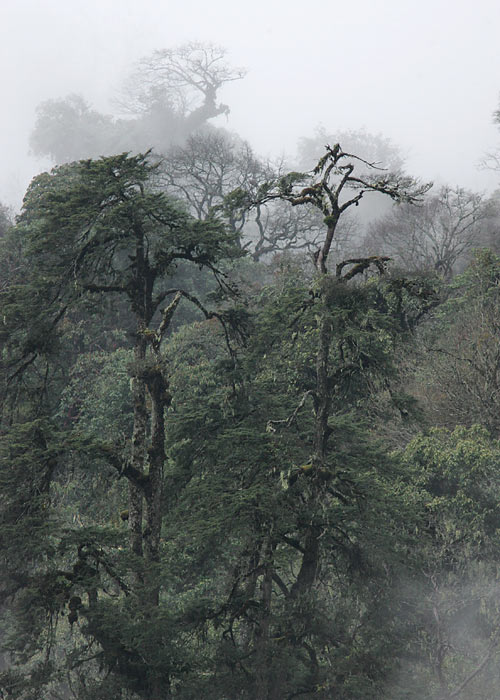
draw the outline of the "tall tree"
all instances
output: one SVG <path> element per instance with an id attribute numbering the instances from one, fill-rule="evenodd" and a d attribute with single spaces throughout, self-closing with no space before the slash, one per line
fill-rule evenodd
<path id="1" fill-rule="evenodd" d="M 351 370 L 350 357 L 332 370 L 331 358 L 334 326 L 328 307 L 329 298 L 334 299 L 338 288 L 343 288 L 347 282 L 371 267 L 383 272 L 386 259 L 378 257 L 351 259 L 337 264 L 334 277 L 328 271 L 328 258 L 341 216 L 352 206 L 356 206 L 366 193 L 377 192 L 387 196 L 397 202 L 415 203 L 429 189 L 429 185 L 419 185 L 413 180 L 400 174 L 388 174 L 377 172 L 376 165 L 343 151 L 339 143 L 328 148 L 311 174 L 291 173 L 264 187 L 261 194 L 264 198 L 285 200 L 293 206 L 307 205 L 318 209 L 324 217 L 325 229 L 324 239 L 315 251 L 314 260 L 317 273 L 319 294 L 323 297 L 325 306 L 319 317 L 315 377 L 315 386 L 313 392 L 314 416 L 314 433 L 311 457 L 311 468 L 318 474 L 328 467 L 328 456 L 332 449 L 330 443 L 331 429 L 329 423 L 332 416 L 333 399 L 339 379 Z M 319 561 L 319 543 L 322 531 L 321 526 L 313 520 L 303 543 L 304 552 L 301 567 L 294 590 L 297 595 L 311 588 L 316 578 Z M 358 175 L 356 169 L 359 164 L 368 173 Z M 341 348 L 341 358 L 345 354 Z"/>
<path id="2" fill-rule="evenodd" d="M 392 566 L 398 558 L 389 544 L 401 527 L 400 516 L 407 518 L 411 496 L 403 489 L 394 460 L 368 434 L 362 422 L 371 385 L 392 374 L 394 318 L 380 307 L 384 291 L 372 282 L 364 289 L 343 289 L 323 303 L 317 296 L 312 302 L 307 277 L 295 265 L 255 298 L 255 324 L 246 349 L 240 352 L 237 369 L 224 367 L 205 350 L 211 328 L 185 328 L 166 346 L 168 355 L 176 358 L 172 381 L 174 400 L 169 439 L 176 464 L 176 478 L 188 483 L 174 507 L 182 532 L 171 531 L 170 538 L 186 579 L 199 587 L 201 601 L 192 611 L 205 635 L 205 658 L 200 658 L 198 695 L 217 699 L 227 692 L 247 698 L 320 697 L 348 697 L 357 690 L 357 697 L 378 697 L 389 662 L 370 666 L 365 659 L 382 647 L 390 658 L 394 653 L 397 602 L 394 598 Z M 329 425 L 332 448 L 322 469 L 313 468 L 311 458 L 314 436 L 315 359 L 319 336 L 318 315 L 328 313 L 334 326 L 330 370 L 337 380 Z M 316 574 L 308 585 L 304 578 L 305 545 L 312 522 L 321 529 Z M 342 346 L 343 360 L 337 352 L 337 343 Z"/>
<path id="3" fill-rule="evenodd" d="M 131 440 L 124 445 L 117 436 L 61 437 L 57 449 L 54 442 L 39 447 L 47 461 L 45 492 L 50 493 L 51 479 L 59 457 L 64 463 L 68 448 L 94 462 L 105 464 L 128 482 L 128 529 L 132 569 L 119 575 L 107 559 L 95 529 L 77 528 L 65 538 L 68 545 L 65 560 L 48 567 L 46 582 L 59 580 L 64 591 L 58 605 L 69 604 L 71 620 L 86 619 L 86 635 L 100 644 L 109 669 L 118 668 L 124 681 L 149 700 L 165 697 L 173 668 L 166 654 L 141 661 L 139 652 L 129 652 L 130 640 L 125 640 L 109 623 L 112 597 L 106 603 L 101 594 L 107 588 L 98 570 L 126 595 L 134 591 L 135 604 L 151 622 L 157 617 L 160 600 L 160 538 L 163 518 L 165 453 L 165 410 L 171 400 L 161 344 L 181 299 L 186 299 L 207 316 L 214 316 L 190 290 L 166 285 L 178 264 L 189 264 L 210 272 L 226 292 L 229 287 L 217 265 L 220 260 L 240 255 L 232 234 L 227 234 L 221 222 L 208 218 L 202 223 L 185 212 L 179 205 L 152 188 L 151 179 L 156 169 L 145 154 L 131 157 L 125 154 L 93 161 L 83 161 L 59 167 L 34 179 L 25 197 L 17 230 L 24 242 L 25 256 L 32 269 L 24 289 L 43 300 L 45 320 L 55 330 L 71 311 L 91 302 L 96 309 L 109 294 L 125 299 L 131 319 L 127 328 L 132 333 L 131 398 L 133 415 Z M 27 343 L 18 349 L 18 365 L 12 370 L 19 375 L 36 361 L 44 349 L 42 338 L 36 343 Z M 29 308 L 25 310 L 28 324 L 40 324 L 40 319 L 30 319 Z M 58 606 L 47 594 L 47 605 Z M 80 600 L 83 592 L 87 594 L 87 605 Z"/>
<path id="4" fill-rule="evenodd" d="M 297 170 L 307 170 L 312 169 L 322 156 L 326 144 L 341 143 L 344 151 L 355 154 L 368 163 L 392 173 L 402 173 L 405 166 L 405 160 L 399 148 L 389 139 L 380 134 L 373 134 L 363 129 L 330 131 L 323 127 L 316 129 L 315 136 L 299 138 L 297 153 Z M 392 207 L 391 201 L 382 197 L 367 195 L 356 209 L 349 212 L 356 225 L 354 242 L 351 237 L 350 245 L 344 247 L 344 257 L 348 257 L 353 249 L 353 242 L 359 245 L 363 235 L 369 225 L 376 219 L 389 213 Z M 363 167 L 359 161 L 357 169 L 358 174 L 367 174 L 371 171 L 369 166 Z"/>
<path id="5" fill-rule="evenodd" d="M 249 467 L 240 480 L 244 486 L 237 503 L 255 502 L 257 510 L 246 530 L 245 547 L 241 547 L 225 612 L 228 617 L 226 663 L 252 680 L 247 697 L 273 699 L 304 695 L 372 697 L 383 675 L 365 667 L 362 652 L 350 668 L 339 660 L 343 654 L 356 655 L 348 629 L 359 629 L 365 654 L 373 642 L 372 616 L 386 607 L 381 589 L 387 590 L 388 583 L 350 588 L 346 578 L 340 584 L 350 603 L 332 593 L 325 579 L 340 569 L 357 570 L 356 560 L 380 575 L 379 545 L 370 536 L 379 508 L 391 509 L 384 469 L 391 461 L 369 441 L 362 425 L 362 404 L 375 380 L 390 373 L 395 337 L 412 322 L 401 311 L 404 295 L 413 299 L 416 317 L 431 300 L 408 281 L 388 282 L 384 292 L 375 283 L 360 287 L 347 284 L 367 270 L 383 271 L 387 260 L 381 257 L 355 258 L 338 263 L 332 275 L 328 262 L 341 216 L 368 192 L 381 193 L 398 201 L 416 201 L 429 188 L 410 179 L 374 171 L 369 176 L 356 174 L 357 163 L 370 170 L 370 165 L 334 145 L 311 173 L 291 173 L 263 185 L 258 192 L 259 202 L 276 201 L 318 209 L 324 221 L 324 232 L 315 249 L 316 278 L 309 291 L 296 280 L 278 285 L 269 304 L 260 301 L 262 334 L 251 355 L 259 377 L 252 382 L 241 378 L 235 389 L 238 399 L 237 424 L 221 432 L 237 435 L 244 448 L 232 469 Z M 262 437 L 252 443 L 249 421 Z M 371 611 L 360 618 L 358 606 Z M 245 202 L 244 192 L 233 195 Z M 259 414 L 250 408 L 259 405 Z"/>

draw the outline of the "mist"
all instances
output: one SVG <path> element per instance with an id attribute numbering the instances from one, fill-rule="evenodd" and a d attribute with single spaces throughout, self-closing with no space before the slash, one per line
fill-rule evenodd
<path id="1" fill-rule="evenodd" d="M 148 700 L 337 698 L 341 700 L 489 700 L 498 694 L 500 661 L 500 237 L 500 5 L 492 0 L 311 2 L 258 0 L 244 7 L 231 1 L 103 0 L 0 0 L 0 50 L 4 107 L 0 116 L 0 388 L 0 697 Z"/>
<path id="2" fill-rule="evenodd" d="M 282 2 L 258 0 L 245 12 L 225 0 L 207 6 L 197 0 L 177 4 L 148 0 L 139 6 L 131 0 L 75 3 L 4 0 L 0 12 L 1 65 L 4 108 L 0 120 L 2 163 L 0 170 L 0 200 L 17 207 L 31 177 L 51 164 L 30 155 L 28 141 L 35 122 L 35 109 L 40 102 L 74 93 L 82 95 L 93 108 L 106 114 L 116 114 L 115 96 L 137 60 L 157 49 L 171 48 L 189 41 L 211 42 L 226 48 L 228 62 L 248 71 L 244 80 L 228 84 L 219 97 L 230 106 L 230 114 L 213 121 L 247 139 L 258 154 L 267 157 L 294 156 L 299 138 L 312 136 L 319 127 L 328 133 L 359 129 L 391 139 L 405 157 L 408 173 L 421 178 L 482 191 L 497 188 L 497 174 L 478 167 L 482 159 L 497 146 L 500 137 L 491 117 L 498 105 L 500 61 L 496 47 L 500 18 L 500 7 L 492 0 L 476 3 L 443 1 L 415 3 L 389 0 L 380 5 L 364 0 L 351 6 L 313 1 L 305 9 L 302 2 L 291 1 L 284 10 Z"/>

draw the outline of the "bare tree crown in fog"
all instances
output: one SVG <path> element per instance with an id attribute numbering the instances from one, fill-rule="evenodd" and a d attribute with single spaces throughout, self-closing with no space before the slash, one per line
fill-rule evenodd
<path id="1" fill-rule="evenodd" d="M 437 193 L 428 196 L 422 206 L 416 207 L 405 205 L 393 209 L 385 216 L 372 223 L 362 245 L 364 249 L 372 252 L 381 251 L 393 257 L 397 265 L 414 272 L 437 271 L 447 278 L 451 276 L 460 260 L 464 264 L 466 254 L 483 242 L 486 222 L 494 219 L 499 214 L 496 207 L 479 194 L 459 188 L 442 186 Z"/>
<path id="2" fill-rule="evenodd" d="M 220 115 L 229 113 L 229 106 L 217 101 L 218 92 L 226 83 L 242 79 L 245 71 L 230 66 L 225 59 L 226 50 L 211 44 L 190 43 L 174 49 L 158 50 L 138 63 L 120 91 L 120 96 L 115 102 L 129 118 L 119 118 L 98 113 L 79 94 L 42 102 L 37 109 L 37 118 L 30 142 L 33 153 L 40 156 L 49 156 L 57 163 L 127 151 L 145 151 L 152 148 L 161 153 L 173 145 L 182 143 L 190 133 L 194 133 L 210 120 Z"/>
<path id="3" fill-rule="evenodd" d="M 117 101 L 124 111 L 134 114 L 149 112 L 152 104 L 158 99 L 166 101 L 172 109 L 187 120 L 197 109 L 203 109 L 207 118 L 214 117 L 222 113 L 227 114 L 230 108 L 224 104 L 216 104 L 217 93 L 225 83 L 242 79 L 246 73 L 244 69 L 231 67 L 225 59 L 226 50 L 216 45 L 192 42 L 177 48 L 157 50 L 150 56 L 139 61 L 134 72 L 127 81 L 122 93 L 122 99 Z"/>

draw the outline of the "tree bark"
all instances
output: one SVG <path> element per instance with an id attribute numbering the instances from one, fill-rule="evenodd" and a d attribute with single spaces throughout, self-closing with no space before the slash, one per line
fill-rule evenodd
<path id="1" fill-rule="evenodd" d="M 331 411 L 331 393 L 330 380 L 328 368 L 333 329 L 331 320 L 327 315 L 327 311 L 323 310 L 319 323 L 319 340 L 316 364 L 315 412 L 312 463 L 313 468 L 312 479 L 314 479 L 316 470 L 324 467 L 327 459 L 330 430 L 328 423 Z M 313 512 L 311 523 L 305 536 L 304 551 L 298 577 L 291 590 L 291 595 L 295 598 L 306 592 L 314 585 L 319 567 L 321 527 L 315 521 L 315 516 Z M 311 501 L 314 509 L 320 496 L 316 486 L 314 496 Z"/>
<path id="2" fill-rule="evenodd" d="M 146 397 L 146 389 L 143 379 L 137 375 L 139 367 L 144 365 L 146 354 L 146 341 L 141 333 L 142 325 L 139 321 L 136 343 L 134 349 L 134 374 L 132 378 L 133 418 L 133 428 L 131 452 L 131 464 L 139 473 L 144 474 L 145 449 L 147 420 Z M 143 491 L 129 480 L 129 540 L 131 551 L 138 557 L 143 557 L 142 531 L 143 509 Z"/>
<path id="3" fill-rule="evenodd" d="M 328 439 L 330 431 L 328 425 L 328 421 L 331 410 L 331 390 L 328 369 L 330 350 L 330 346 L 332 338 L 332 321 L 326 316 L 326 312 L 324 309 L 319 324 L 319 344 L 316 362 L 316 391 L 315 420 L 315 431 L 313 445 L 313 464 L 317 467 L 323 467 L 327 456 Z"/>
<path id="4" fill-rule="evenodd" d="M 340 212 L 336 212 L 336 213 L 328 215 L 329 222 L 325 239 L 323 246 L 318 250 L 315 263 L 317 269 L 320 274 L 327 274 L 327 269 L 326 265 L 328 257 L 335 234 L 336 228 L 338 224 L 340 216 Z"/>
<path id="5" fill-rule="evenodd" d="M 160 368 L 156 368 L 148 378 L 147 383 L 151 401 L 151 442 L 148 449 L 149 477 L 150 488 L 146 498 L 146 527 L 144 531 L 144 545 L 146 562 L 153 567 L 159 560 L 159 550 L 162 520 L 162 500 L 164 465 L 166 457 L 164 444 L 165 440 L 165 425 L 164 412 L 167 401 L 167 386 Z M 154 571 L 150 593 L 152 605 L 159 605 L 159 586 L 154 580 Z"/>
<path id="6" fill-rule="evenodd" d="M 262 594 L 260 603 L 261 609 L 259 620 L 259 626 L 256 633 L 256 667 L 255 700 L 271 700 L 274 696 L 273 689 L 272 666 L 272 662 L 269 655 L 270 633 L 270 620 L 272 600 L 272 579 L 274 567 L 273 559 L 274 557 L 274 545 L 269 537 L 264 550 L 264 572 L 261 587 Z"/>

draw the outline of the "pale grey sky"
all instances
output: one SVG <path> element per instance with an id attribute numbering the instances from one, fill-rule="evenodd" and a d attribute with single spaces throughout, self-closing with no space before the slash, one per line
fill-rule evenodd
<path id="1" fill-rule="evenodd" d="M 299 137 L 312 135 L 319 124 L 329 131 L 361 128 L 390 137 L 407 157 L 407 170 L 414 175 L 480 190 L 495 188 L 500 175 L 476 169 L 483 154 L 500 144 L 500 131 L 491 122 L 500 97 L 500 3 L 496 0 L 360 0 L 342 3 L 337 0 L 253 0 L 246 5 L 230 0 L 31 0 L 0 0 L 0 75 L 4 105 L 0 115 L 0 201 L 17 203 L 32 175 L 45 166 L 27 157 L 29 133 L 33 125 L 36 105 L 43 100 L 78 91 L 98 110 L 112 112 L 109 100 L 136 60 L 154 50 L 192 41 L 209 41 L 227 47 L 229 62 L 249 70 L 245 79 L 227 87 L 221 99 L 231 106 L 230 118 L 220 122 L 249 140 L 261 155 L 293 155 Z"/>

